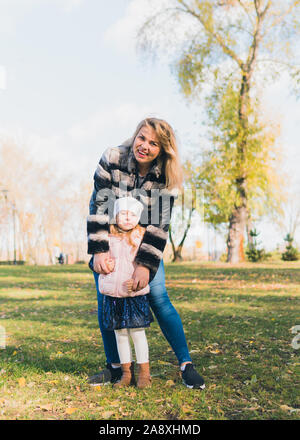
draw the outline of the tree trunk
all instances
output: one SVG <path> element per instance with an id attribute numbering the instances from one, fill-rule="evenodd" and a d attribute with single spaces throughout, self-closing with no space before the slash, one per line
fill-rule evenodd
<path id="1" fill-rule="evenodd" d="M 243 244 L 245 223 L 246 215 L 246 206 L 236 207 L 231 216 L 229 222 L 229 229 L 227 243 L 228 250 L 227 261 L 234 264 L 240 262 L 243 257 L 241 259 L 241 253 L 243 256 L 243 248 L 241 251 L 241 244 Z"/>
<path id="2" fill-rule="evenodd" d="M 172 231 L 171 224 L 169 226 L 169 237 L 172 248 L 173 256 L 173 260 L 172 260 L 173 262 L 176 252 L 175 246 L 172 235 Z"/>
<path id="3" fill-rule="evenodd" d="M 237 163 L 239 170 L 239 175 L 235 180 L 238 199 L 238 203 L 234 208 L 229 220 L 229 230 L 227 242 L 228 249 L 227 262 L 233 263 L 237 263 L 245 260 L 243 247 L 245 226 L 246 226 L 248 209 L 247 208 L 247 183 L 246 160 L 246 156 L 248 136 L 248 118 L 247 114 L 249 101 L 250 79 L 249 71 L 250 67 L 244 69 L 242 77 L 239 101 L 238 115 L 240 126 L 240 139 L 237 145 Z"/>
<path id="4" fill-rule="evenodd" d="M 174 252 L 172 262 L 176 262 L 184 260 L 183 259 L 181 254 L 182 248 L 180 249 L 175 250 L 175 254 Z"/>
<path id="5" fill-rule="evenodd" d="M 250 233 L 253 228 L 253 226 L 251 216 L 249 212 L 247 214 L 246 226 L 247 240 L 248 247 L 254 246 L 253 245 L 253 238 Z"/>
<path id="6" fill-rule="evenodd" d="M 176 243 L 174 243 L 171 230 L 171 224 L 169 227 L 169 238 L 172 246 L 173 256 L 172 262 L 181 261 L 183 260 L 182 255 L 181 255 L 184 243 L 185 240 L 189 229 L 190 229 L 191 223 L 191 219 L 194 208 L 192 208 L 189 213 L 188 222 L 187 220 L 187 225 L 184 232 L 183 237 L 180 242 L 176 249 L 175 244 Z"/>

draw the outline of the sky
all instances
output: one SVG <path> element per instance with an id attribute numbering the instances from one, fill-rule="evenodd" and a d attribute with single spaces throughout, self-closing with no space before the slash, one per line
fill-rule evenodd
<path id="1" fill-rule="evenodd" d="M 132 135 L 138 122 L 148 115 L 160 117 L 166 120 L 173 126 L 178 137 L 181 157 L 186 158 L 203 137 L 204 116 L 199 104 L 187 104 L 180 92 L 176 78 L 171 74 L 168 64 L 160 60 L 153 62 L 142 59 L 135 50 L 134 32 L 145 17 L 150 3 L 144 0 L 115 0 L 110 2 L 103 0 L 0 0 L 0 133 L 11 135 L 20 140 L 29 153 L 34 154 L 37 161 L 54 162 L 60 172 L 71 172 L 79 178 L 91 179 L 102 152 L 108 147 L 118 145 Z M 296 186 L 300 157 L 298 145 L 300 114 L 300 102 L 288 93 L 288 78 L 284 77 L 280 81 L 265 89 L 263 98 L 267 111 L 282 119 L 282 128 L 280 142 L 284 145 L 285 159 L 283 166 L 292 176 L 292 184 Z M 274 226 L 267 222 L 261 224 L 262 238 L 267 247 L 274 245 Z"/>

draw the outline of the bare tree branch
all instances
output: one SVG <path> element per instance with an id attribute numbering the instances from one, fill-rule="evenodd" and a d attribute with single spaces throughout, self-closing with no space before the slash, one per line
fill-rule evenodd
<path id="1" fill-rule="evenodd" d="M 227 46 L 224 42 L 224 40 L 221 35 L 217 32 L 204 20 L 203 19 L 200 14 L 198 14 L 187 5 L 184 0 L 177 0 L 179 3 L 183 5 L 185 9 L 182 11 L 196 18 L 202 25 L 207 33 L 215 39 L 222 49 L 225 54 L 230 56 L 237 63 L 242 70 L 243 68 L 243 62 L 234 51 Z"/>
<path id="2" fill-rule="evenodd" d="M 272 23 L 269 28 L 270 29 L 273 27 L 275 27 L 280 24 L 280 23 L 284 21 L 284 20 L 290 13 L 295 6 L 299 6 L 300 5 L 300 1 L 298 0 L 294 0 L 291 5 L 287 8 L 285 12 L 280 13 L 280 15 L 277 15 L 277 19 L 274 21 Z"/>
<path id="3" fill-rule="evenodd" d="M 245 12 L 248 17 L 251 24 L 254 25 L 254 24 L 253 20 L 246 7 L 243 3 L 242 0 L 238 0 L 238 2 L 241 6 Z"/>

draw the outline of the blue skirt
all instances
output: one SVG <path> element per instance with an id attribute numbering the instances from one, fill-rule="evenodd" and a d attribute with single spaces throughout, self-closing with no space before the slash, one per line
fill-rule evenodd
<path id="1" fill-rule="evenodd" d="M 115 330 L 125 328 L 134 328 L 149 327 L 150 323 L 154 321 L 154 319 L 150 309 L 148 295 L 143 295 L 132 297 L 127 297 L 121 298 L 103 295 L 103 308 L 102 306 L 103 322 L 104 328 L 108 330 Z"/>

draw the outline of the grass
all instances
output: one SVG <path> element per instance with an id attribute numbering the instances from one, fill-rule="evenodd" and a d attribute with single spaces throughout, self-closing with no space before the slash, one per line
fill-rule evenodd
<path id="1" fill-rule="evenodd" d="M 125 390 L 115 390 L 110 386 L 91 388 L 86 382 L 86 378 L 104 366 L 105 358 L 97 320 L 95 291 L 91 271 L 83 265 L 42 267 L 22 266 L 0 266 L 0 323 L 6 332 L 6 348 L 0 350 L 0 419 L 81 419 L 126 420 L 282 419 L 299 419 L 299 384 L 296 379 L 296 371 L 299 366 L 299 350 L 292 347 L 292 327 L 299 324 L 300 263 L 279 263 L 233 265 L 212 263 L 166 264 L 166 283 L 171 300 L 181 316 L 193 361 L 206 381 L 206 389 L 202 391 L 186 389 L 182 384 L 175 356 L 163 336 L 156 321 L 147 331 L 153 380 L 152 389 L 141 390 L 131 387 Z"/>

